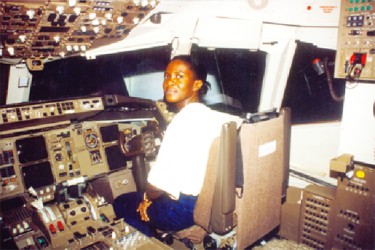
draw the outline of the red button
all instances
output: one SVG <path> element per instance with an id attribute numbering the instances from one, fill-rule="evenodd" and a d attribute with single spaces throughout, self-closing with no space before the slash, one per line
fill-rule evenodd
<path id="1" fill-rule="evenodd" d="M 57 224 L 57 226 L 60 231 L 64 231 L 64 226 L 62 222 L 60 221 L 58 221 Z"/>
<path id="2" fill-rule="evenodd" d="M 54 225 L 52 224 L 50 224 L 49 227 L 51 233 L 54 234 L 56 233 L 56 229 Z"/>

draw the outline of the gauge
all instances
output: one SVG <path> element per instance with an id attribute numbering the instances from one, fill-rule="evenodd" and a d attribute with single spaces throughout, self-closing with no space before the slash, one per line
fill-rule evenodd
<path id="1" fill-rule="evenodd" d="M 87 147 L 92 148 L 96 148 L 98 145 L 99 141 L 97 135 L 92 133 L 90 133 L 86 135 L 85 139 L 85 143 Z"/>
<path id="2" fill-rule="evenodd" d="M 123 133 L 124 133 L 124 134 L 127 138 L 131 138 L 133 134 L 132 129 L 130 128 L 126 128 Z"/>
<path id="3" fill-rule="evenodd" d="M 63 159 L 63 155 L 61 153 L 57 153 L 56 155 L 55 153 L 55 160 L 58 161 L 62 161 Z"/>

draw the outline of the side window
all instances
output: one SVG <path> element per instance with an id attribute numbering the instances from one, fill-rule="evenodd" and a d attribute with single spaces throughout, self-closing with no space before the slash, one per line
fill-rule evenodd
<path id="1" fill-rule="evenodd" d="M 202 48 L 195 45 L 192 49 L 192 55 L 196 57 L 206 66 L 208 73 L 208 80 L 212 86 L 207 95 L 207 104 L 213 108 L 219 110 L 233 113 L 237 111 L 244 112 L 256 112 L 259 105 L 263 79 L 264 75 L 266 57 L 266 53 L 261 51 L 252 51 L 241 49 L 220 49 L 210 50 L 206 48 Z M 220 100 L 214 96 L 219 95 L 223 98 Z"/>
<path id="2" fill-rule="evenodd" d="M 316 122 L 340 120 L 342 115 L 343 101 L 337 101 L 332 97 L 326 72 L 319 74 L 315 70 L 313 66 L 313 61 L 318 58 L 323 62 L 326 57 L 329 75 L 333 76 L 335 56 L 335 51 L 333 50 L 318 48 L 311 44 L 298 42 L 296 51 L 290 72 L 283 100 L 282 107 L 290 107 L 292 112 L 292 123 L 297 124 L 312 123 Z M 340 97 L 344 94 L 345 88 L 345 79 L 334 79 L 332 76 L 332 90 L 336 96 Z"/>
<path id="3" fill-rule="evenodd" d="M 5 105 L 6 103 L 7 94 L 8 90 L 8 80 L 10 68 L 10 65 L 8 64 L 0 63 L 0 105 Z"/>
<path id="4" fill-rule="evenodd" d="M 129 52 L 127 53 L 126 62 L 124 59 L 122 70 L 122 75 L 127 89 L 130 96 L 150 99 L 153 100 L 158 100 L 163 99 L 163 89 L 162 87 L 164 75 L 164 71 L 170 59 L 170 51 L 169 47 L 160 47 L 162 48 L 157 48 L 139 51 Z"/>

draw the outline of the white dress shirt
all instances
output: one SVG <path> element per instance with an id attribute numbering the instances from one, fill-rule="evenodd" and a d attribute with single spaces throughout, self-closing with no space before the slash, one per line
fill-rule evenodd
<path id="1" fill-rule="evenodd" d="M 202 187 L 207 165 L 209 150 L 213 139 L 220 135 L 222 124 L 231 121 L 235 121 L 238 128 L 243 121 L 239 117 L 213 110 L 201 103 L 190 103 L 183 108 L 173 119 L 166 130 L 155 164 L 151 169 L 147 179 L 149 183 L 165 191 L 170 194 L 172 198 L 178 199 L 181 192 L 182 194 L 198 196 Z"/>

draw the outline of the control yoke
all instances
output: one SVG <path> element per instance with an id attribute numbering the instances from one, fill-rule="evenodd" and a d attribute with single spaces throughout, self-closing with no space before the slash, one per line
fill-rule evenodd
<path id="1" fill-rule="evenodd" d="M 157 152 L 156 145 L 157 147 L 157 139 L 162 140 L 162 131 L 156 122 L 149 121 L 147 125 L 141 129 L 141 134 L 137 135 L 128 134 L 126 131 L 120 131 L 119 136 L 119 144 L 121 152 L 127 157 L 131 157 L 132 161 L 132 170 L 138 193 L 142 196 L 145 190 L 147 182 L 147 178 L 148 172 L 146 168 L 145 159 L 149 159 L 155 157 Z"/>

